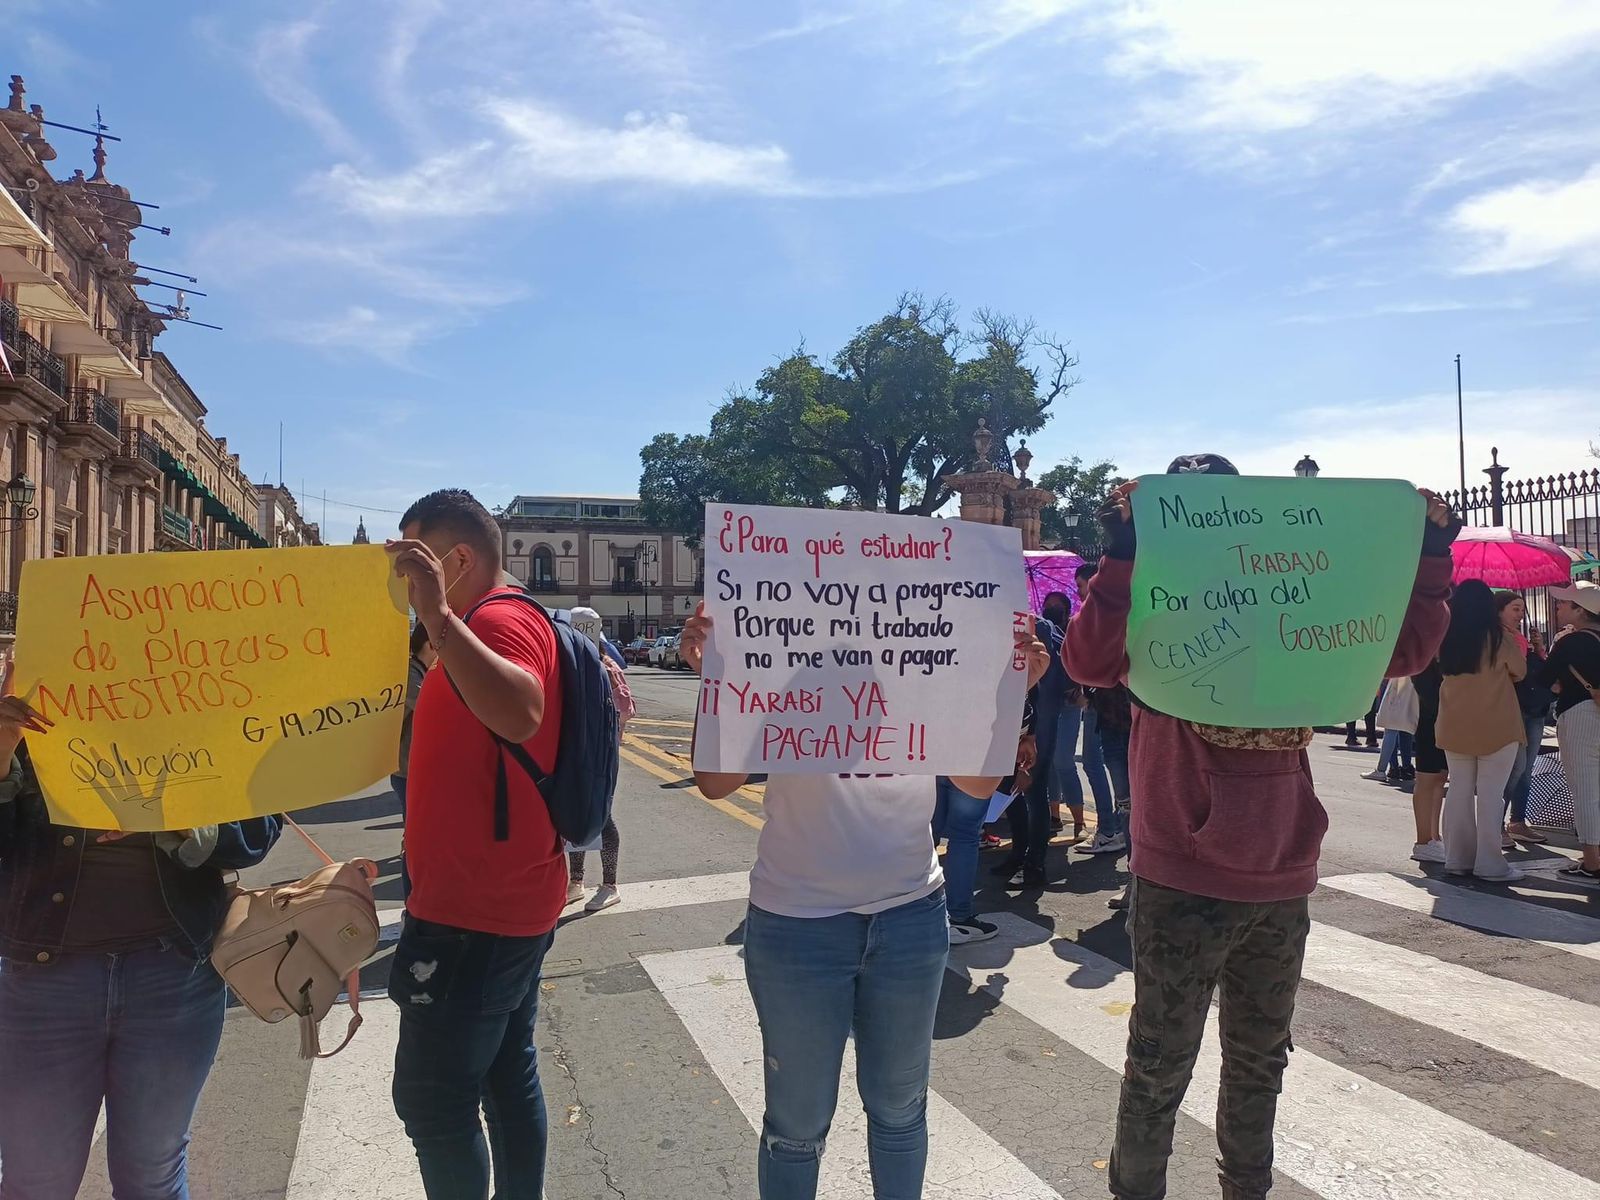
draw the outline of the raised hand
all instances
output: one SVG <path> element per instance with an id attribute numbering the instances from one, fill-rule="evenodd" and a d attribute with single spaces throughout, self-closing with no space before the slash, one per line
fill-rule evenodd
<path id="1" fill-rule="evenodd" d="M 705 605 L 703 601 L 698 604 L 694 615 L 686 621 L 680 635 L 679 652 L 682 659 L 697 674 L 701 671 L 704 648 L 709 638 L 712 626 L 712 619 L 705 615 Z"/>

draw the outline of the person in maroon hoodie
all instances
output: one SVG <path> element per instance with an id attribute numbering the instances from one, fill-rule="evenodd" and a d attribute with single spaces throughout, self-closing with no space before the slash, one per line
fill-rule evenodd
<path id="1" fill-rule="evenodd" d="M 1310 729 L 1232 729 L 1192 724 L 1156 711 L 1135 698 L 1130 761 L 1132 791 L 1137 797 L 1129 832 L 1133 895 L 1128 917 L 1136 989 L 1109 1176 L 1110 1191 L 1119 1200 L 1162 1200 L 1176 1115 L 1192 1074 L 1214 993 L 1220 989 L 1221 1082 L 1216 1126 L 1223 1200 L 1260 1200 L 1271 1188 L 1276 1101 L 1291 1045 L 1290 1026 L 1309 927 L 1308 897 L 1317 884 L 1317 862 L 1329 819 L 1316 796 L 1307 754 Z M 1062 645 L 1070 676 L 1091 687 L 1125 684 L 1129 667 L 1126 638 L 1136 543 L 1129 482 L 1115 490 L 1101 514 L 1109 547 Z M 1432 661 L 1449 622 L 1450 547 L 1461 525 L 1441 498 L 1424 490 L 1428 506 L 1419 568 L 1387 677 L 1415 675 Z M 1167 473 L 1239 474 L 1229 461 L 1215 454 L 1177 459 Z"/>

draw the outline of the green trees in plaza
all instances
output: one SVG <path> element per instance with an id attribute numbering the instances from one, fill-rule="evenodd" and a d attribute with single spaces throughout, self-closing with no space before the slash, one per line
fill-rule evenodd
<path id="1" fill-rule="evenodd" d="M 975 458 L 973 434 L 982 418 L 994 435 L 989 458 L 1000 469 L 1008 468 L 1010 439 L 1041 430 L 1051 414 L 1051 406 L 1075 385 L 1077 360 L 1064 341 L 1043 335 L 1029 322 L 979 309 L 964 327 L 950 301 L 907 294 L 885 316 L 862 328 L 826 363 L 802 346 L 759 376 L 753 391 L 729 393 L 703 434 L 658 434 L 641 452 L 640 496 L 648 519 L 691 535 L 701 529 L 704 501 L 809 505 L 848 504 L 896 513 L 927 515 L 939 510 L 953 496 L 943 477 L 970 468 Z"/>

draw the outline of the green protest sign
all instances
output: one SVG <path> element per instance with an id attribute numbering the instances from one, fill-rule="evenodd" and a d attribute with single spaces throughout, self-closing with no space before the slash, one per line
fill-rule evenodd
<path id="1" fill-rule="evenodd" d="M 1137 547 L 1128 630 L 1129 686 L 1150 707 L 1178 718 L 1223 726 L 1262 728 L 1342 723 L 1367 710 L 1392 655 L 1417 571 L 1426 506 L 1412 485 L 1394 480 L 1314 479 L 1175 474 L 1141 477 L 1133 498 Z"/>

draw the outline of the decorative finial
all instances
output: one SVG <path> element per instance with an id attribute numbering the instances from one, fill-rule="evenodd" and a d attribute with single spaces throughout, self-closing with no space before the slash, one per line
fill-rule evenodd
<path id="1" fill-rule="evenodd" d="M 364 524 L 364 515 L 358 519 L 358 526 L 353 540 L 353 544 L 362 545 L 370 544 L 369 537 Z"/>
<path id="2" fill-rule="evenodd" d="M 10 98 L 8 107 L 11 112 L 25 112 L 24 100 L 25 88 L 23 76 L 14 74 L 10 78 Z"/>
<path id="3" fill-rule="evenodd" d="M 1019 479 L 1024 483 L 1028 483 L 1027 474 L 1028 468 L 1034 456 L 1027 448 L 1025 440 L 1020 443 L 1018 450 L 1012 456 L 1013 460 L 1017 467 Z"/>
<path id="4" fill-rule="evenodd" d="M 988 430 L 986 418 L 980 418 L 977 429 L 973 436 L 973 442 L 977 454 L 976 469 L 987 470 L 990 465 L 988 456 L 994 435 Z"/>
<path id="5" fill-rule="evenodd" d="M 97 133 L 93 155 L 95 166 L 94 174 L 90 178 L 90 182 L 106 182 L 105 169 L 107 158 L 103 134 Z M 97 108 L 97 126 L 99 123 L 99 112 Z"/>

